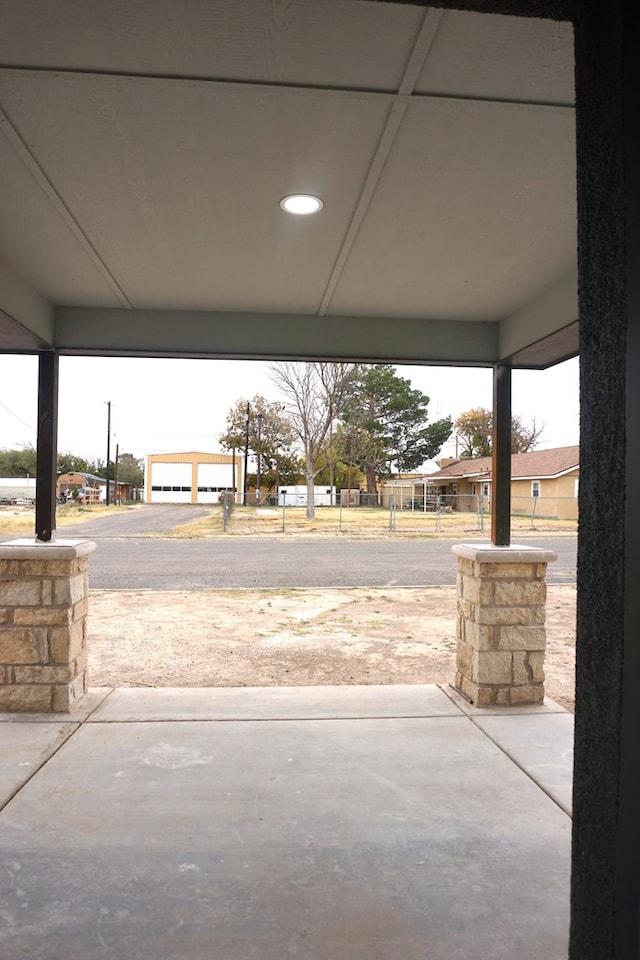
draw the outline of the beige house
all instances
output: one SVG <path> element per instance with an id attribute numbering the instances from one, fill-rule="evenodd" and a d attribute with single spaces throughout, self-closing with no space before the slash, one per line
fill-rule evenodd
<path id="1" fill-rule="evenodd" d="M 578 445 L 511 455 L 511 499 L 512 513 L 563 519 L 578 519 L 579 449 Z M 415 489 L 419 494 L 426 480 L 428 495 L 438 497 L 453 509 L 459 511 L 477 511 L 481 506 L 489 511 L 492 488 L 492 457 L 484 457 L 474 459 L 445 461 L 440 470 L 415 483 Z"/>
<path id="2" fill-rule="evenodd" d="M 439 508 L 461 512 L 490 512 L 492 491 L 492 457 L 470 459 L 447 459 L 440 461 L 440 471 L 427 475 L 402 475 L 381 485 L 380 492 L 381 505 L 387 507 L 394 503 L 397 508 L 424 511 L 433 511 Z M 511 510 L 514 515 L 520 514 L 562 519 L 578 519 L 579 450 L 578 445 L 511 455 Z"/>

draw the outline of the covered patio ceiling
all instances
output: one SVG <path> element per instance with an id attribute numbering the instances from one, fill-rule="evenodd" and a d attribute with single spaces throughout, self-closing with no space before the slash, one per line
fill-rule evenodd
<path id="1" fill-rule="evenodd" d="M 58 350 L 62 354 L 237 357 L 325 358 L 542 367 L 577 354 L 577 312 L 573 46 L 572 26 L 565 22 L 360 0 L 112 0 L 108 5 L 71 0 L 2 0 L 0 24 L 0 351 Z M 295 217 L 281 211 L 280 198 L 298 192 L 317 194 L 325 206 L 316 216 Z"/>

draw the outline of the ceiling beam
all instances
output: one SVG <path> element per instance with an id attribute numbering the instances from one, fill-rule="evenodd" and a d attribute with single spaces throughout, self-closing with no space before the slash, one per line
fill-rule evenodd
<path id="1" fill-rule="evenodd" d="M 541 341 L 578 321 L 578 286 L 577 267 L 575 267 L 560 280 L 549 287 L 518 311 L 500 322 L 499 345 L 500 359 L 513 358 L 533 343 Z"/>
<path id="2" fill-rule="evenodd" d="M 567 326 L 528 345 L 508 358 L 513 369 L 530 369 L 541 370 L 579 355 L 579 338 L 580 324 L 577 320 Z"/>
<path id="3" fill-rule="evenodd" d="M 383 317 L 349 317 L 276 314 L 260 314 L 170 310 L 128 310 L 115 308 L 57 307 L 55 313 L 55 347 L 61 354 L 74 355 L 238 358 L 296 360 L 353 360 L 376 362 L 490 365 L 498 360 L 498 323 L 489 322 L 452 321 Z"/>
<path id="4" fill-rule="evenodd" d="M 17 352 L 46 349 L 51 346 L 53 339 L 54 307 L 20 276 L 13 269 L 6 261 L 0 258 L 0 351 Z"/>
<path id="5" fill-rule="evenodd" d="M 0 309 L 0 353 L 34 353 L 48 348 L 49 344 L 32 331 L 19 323 Z"/>

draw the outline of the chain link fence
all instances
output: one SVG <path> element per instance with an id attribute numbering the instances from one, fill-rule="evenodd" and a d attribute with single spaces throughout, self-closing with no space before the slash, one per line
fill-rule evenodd
<path id="1" fill-rule="evenodd" d="M 322 502 L 316 504 L 313 519 L 307 518 L 306 504 L 301 504 L 298 496 L 289 503 L 284 495 L 279 500 L 254 508 L 237 507 L 233 515 L 223 507 L 225 532 L 238 534 L 256 532 L 298 534 L 350 534 L 357 536 L 388 534 L 411 535 L 448 534 L 452 536 L 482 533 L 489 537 L 491 522 L 491 499 L 481 496 L 427 494 L 420 496 L 387 496 L 385 505 L 379 504 L 376 496 L 362 493 L 356 500 L 352 496 L 333 507 Z M 560 530 L 576 531 L 577 526 L 578 504 L 575 497 L 521 497 L 512 499 L 512 530 L 535 530 L 552 532 Z"/>

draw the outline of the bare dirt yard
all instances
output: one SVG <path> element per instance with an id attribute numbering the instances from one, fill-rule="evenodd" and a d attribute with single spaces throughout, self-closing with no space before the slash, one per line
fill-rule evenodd
<path id="1" fill-rule="evenodd" d="M 89 618 L 90 683 L 94 686 L 234 686 L 453 683 L 455 671 L 455 619 L 456 604 L 455 587 L 404 588 L 205 591 L 196 592 L 92 591 Z M 548 588 L 547 617 L 546 694 L 572 712 L 574 708 L 575 617 L 576 587 L 552 584 Z"/>

